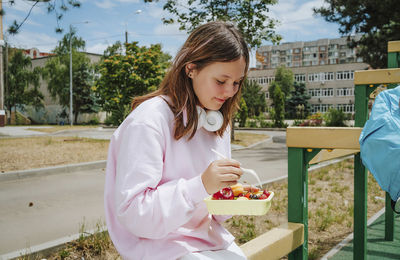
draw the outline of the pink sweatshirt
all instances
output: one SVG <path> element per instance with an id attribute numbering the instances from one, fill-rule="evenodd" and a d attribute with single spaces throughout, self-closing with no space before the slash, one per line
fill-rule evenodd
<path id="1" fill-rule="evenodd" d="M 221 138 L 201 127 L 189 142 L 185 136 L 176 142 L 174 138 L 174 116 L 165 100 L 160 97 L 156 97 L 142 103 L 122 123 L 112 136 L 109 149 L 106 172 L 105 193 L 105 214 L 109 234 L 117 250 L 124 259 L 176 259 L 190 252 L 209 250 L 225 249 L 233 242 L 234 238 L 227 230 L 220 225 L 227 217 L 210 215 L 203 200 L 209 196 L 204 187 L 201 179 L 201 175 L 213 160 L 219 159 L 209 150 L 213 148 L 230 158 L 230 135 L 228 130 Z"/>

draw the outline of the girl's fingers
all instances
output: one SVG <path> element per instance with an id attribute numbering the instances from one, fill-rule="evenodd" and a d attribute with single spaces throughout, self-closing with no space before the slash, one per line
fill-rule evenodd
<path id="1" fill-rule="evenodd" d="M 239 178 L 240 180 L 240 175 L 232 174 L 233 173 L 228 173 L 226 174 L 222 174 L 219 176 L 219 180 L 222 182 L 237 181 Z"/>
<path id="2" fill-rule="evenodd" d="M 240 177 L 242 174 L 243 176 L 243 170 L 240 168 L 229 166 L 223 166 L 225 167 L 220 167 L 219 170 L 220 174 L 225 174 L 232 173 L 238 175 Z"/>
<path id="3" fill-rule="evenodd" d="M 223 187 L 229 187 L 237 184 L 237 181 L 229 181 L 225 182 L 222 182 Z"/>
<path id="4" fill-rule="evenodd" d="M 240 168 L 241 165 L 240 162 L 237 161 L 233 159 L 223 159 L 215 161 L 216 162 L 218 166 L 233 166 L 239 168 Z"/>

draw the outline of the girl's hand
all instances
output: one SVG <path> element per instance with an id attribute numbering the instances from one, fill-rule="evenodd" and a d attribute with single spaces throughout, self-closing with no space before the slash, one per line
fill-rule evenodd
<path id="1" fill-rule="evenodd" d="M 211 163 L 206 170 L 201 176 L 203 184 L 208 194 L 212 194 L 218 191 L 223 188 L 228 187 L 237 183 L 237 181 L 242 176 L 243 172 L 238 161 L 231 159 L 220 159 L 222 160 L 217 160 Z"/>

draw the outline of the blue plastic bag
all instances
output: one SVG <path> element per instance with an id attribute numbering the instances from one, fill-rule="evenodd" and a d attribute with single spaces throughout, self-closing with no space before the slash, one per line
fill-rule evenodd
<path id="1" fill-rule="evenodd" d="M 397 201 L 400 197 L 400 100 L 400 85 L 395 88 L 383 91 L 376 97 L 369 119 L 366 123 L 359 138 L 361 158 L 363 163 L 374 176 L 381 188 L 389 193 L 393 201 Z"/>

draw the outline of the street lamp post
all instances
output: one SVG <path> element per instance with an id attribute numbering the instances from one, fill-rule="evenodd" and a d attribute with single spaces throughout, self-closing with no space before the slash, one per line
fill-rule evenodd
<path id="1" fill-rule="evenodd" d="M 127 20 L 125 23 L 125 42 L 127 45 L 128 41 L 128 35 L 127 24 Z M 135 14 L 139 14 L 143 11 L 139 9 L 140 10 L 136 10 L 135 13 Z"/>
<path id="2" fill-rule="evenodd" d="M 70 78 L 70 111 L 69 115 L 70 119 L 70 125 L 73 126 L 73 85 L 72 80 L 73 82 L 72 69 L 72 25 L 70 25 L 70 39 L 69 43 L 70 57 L 70 64 L 69 68 Z"/>
<path id="3" fill-rule="evenodd" d="M 73 84 L 72 65 L 72 24 L 76 24 L 89 23 L 88 21 L 83 21 L 85 22 L 71 23 L 70 26 L 70 38 L 69 43 L 70 61 L 69 71 L 70 77 L 70 112 L 69 114 L 70 126 L 73 126 Z"/>

